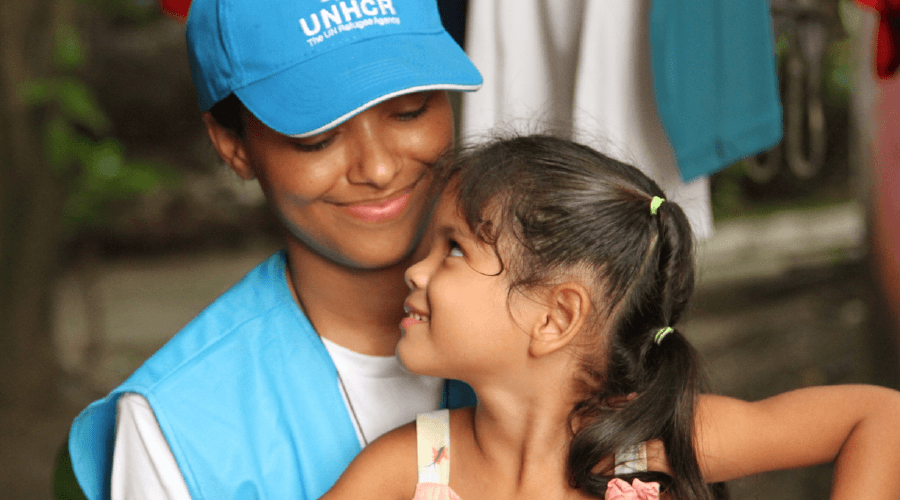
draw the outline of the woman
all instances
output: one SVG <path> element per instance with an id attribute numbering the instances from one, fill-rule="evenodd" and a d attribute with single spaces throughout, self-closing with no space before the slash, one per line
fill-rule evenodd
<path id="1" fill-rule="evenodd" d="M 435 3 L 410 0 L 271 0 L 262 5 L 254 0 L 195 0 L 188 18 L 187 34 L 193 77 L 208 134 L 220 157 L 242 178 L 258 180 L 285 233 L 285 249 L 266 260 L 197 317 L 110 395 L 88 407 L 74 422 L 68 443 L 75 473 L 88 498 L 316 498 L 326 491 L 361 448 L 380 434 L 430 409 L 471 403 L 471 392 L 464 385 L 405 373 L 394 358 L 406 288 L 402 273 L 413 261 L 434 203 L 431 166 L 453 142 L 453 118 L 445 90 L 476 90 L 482 78 L 442 26 Z"/>

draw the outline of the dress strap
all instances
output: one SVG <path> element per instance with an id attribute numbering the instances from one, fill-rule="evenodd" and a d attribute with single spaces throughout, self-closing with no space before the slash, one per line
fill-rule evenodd
<path id="1" fill-rule="evenodd" d="M 417 439 L 418 483 L 432 483 L 449 484 L 450 454 L 449 417 L 449 410 L 442 409 L 426 413 L 418 414 L 416 422 Z"/>

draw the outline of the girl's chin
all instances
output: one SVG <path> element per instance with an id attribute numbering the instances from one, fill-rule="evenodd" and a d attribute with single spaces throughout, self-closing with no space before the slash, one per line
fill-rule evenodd
<path id="1" fill-rule="evenodd" d="M 400 364 L 408 371 L 415 373 L 414 368 L 415 368 L 414 363 L 410 363 L 412 360 L 407 352 L 407 350 L 404 345 L 404 341 L 405 333 L 403 333 L 398 343 L 395 352 L 395 356 Z"/>
<path id="2" fill-rule="evenodd" d="M 396 351 L 396 356 L 400 364 L 409 372 L 419 375 L 431 376 L 438 377 L 439 375 L 422 363 L 423 356 L 417 355 L 405 341 L 404 336 L 399 342 Z"/>

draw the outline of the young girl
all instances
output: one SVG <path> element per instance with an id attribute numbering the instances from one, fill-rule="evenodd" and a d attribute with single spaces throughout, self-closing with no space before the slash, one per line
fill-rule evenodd
<path id="1" fill-rule="evenodd" d="M 471 408 L 420 415 L 417 422 L 388 433 L 363 451 L 324 498 L 466 499 L 657 498 L 706 499 L 722 496 L 711 484 L 764 471 L 836 461 L 833 499 L 897 499 L 900 483 L 894 471 L 900 462 L 900 394 L 887 389 L 864 386 L 819 387 L 799 390 L 754 403 L 701 394 L 701 377 L 695 352 L 678 327 L 694 286 L 692 238 L 684 213 L 639 171 L 572 142 L 538 136 L 499 140 L 465 154 L 451 163 L 449 184 L 432 221 L 430 249 L 426 257 L 405 272 L 410 291 L 397 354 L 411 372 L 464 380 L 475 389 L 479 403 Z"/>

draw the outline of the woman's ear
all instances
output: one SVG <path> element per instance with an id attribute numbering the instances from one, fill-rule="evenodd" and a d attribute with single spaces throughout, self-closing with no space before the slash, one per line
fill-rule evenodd
<path id="1" fill-rule="evenodd" d="M 201 116 L 204 122 L 210 139 L 217 152 L 224 162 L 239 176 L 245 180 L 250 180 L 256 177 L 248 158 L 244 140 L 239 137 L 232 131 L 219 124 L 208 111 Z"/>
<path id="2" fill-rule="evenodd" d="M 591 305 L 589 293 L 582 285 L 574 282 L 567 282 L 553 287 L 547 292 L 545 305 L 539 320 L 533 327 L 529 349 L 531 355 L 537 357 L 546 355 L 557 351 L 569 345 L 584 325 L 590 313 Z"/>

